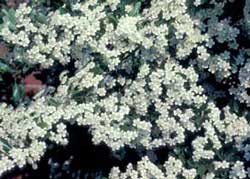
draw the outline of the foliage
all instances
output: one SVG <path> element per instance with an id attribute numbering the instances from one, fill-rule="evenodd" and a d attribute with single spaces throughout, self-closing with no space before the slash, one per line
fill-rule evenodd
<path id="1" fill-rule="evenodd" d="M 115 156 L 123 160 L 126 153 L 124 147 L 134 149 L 141 158 L 136 164 L 128 164 L 124 171 L 115 166 L 110 171 L 109 176 L 105 176 L 100 172 L 85 173 L 85 177 L 100 178 L 154 178 L 159 179 L 190 178 L 249 178 L 250 145 L 248 140 L 250 132 L 250 93 L 250 60 L 249 37 L 244 35 L 249 32 L 249 1 L 242 2 L 230 0 L 217 1 L 213 0 L 135 0 L 72 0 L 50 1 L 45 0 L 19 4 L 17 8 L 3 8 L 0 36 L 8 50 L 0 59 L 0 72 L 1 94 L 5 99 L 0 106 L 0 129 L 1 139 L 0 170 L 1 174 L 12 169 L 16 166 L 23 167 L 27 164 L 35 165 L 43 156 L 50 142 L 65 146 L 68 142 L 67 126 L 74 124 L 80 126 L 88 126 L 93 145 L 104 144 L 110 148 Z M 37 71 L 41 73 L 40 77 L 33 77 L 40 85 L 44 84 L 40 91 L 28 96 L 25 92 L 25 78 Z M 51 177 L 60 178 L 62 172 L 69 171 L 77 179 L 77 174 L 68 167 L 57 173 L 52 166 Z M 167 156 L 164 162 L 158 162 L 162 159 L 156 154 L 159 148 L 166 149 Z M 233 6 L 241 8 L 241 16 L 236 16 L 232 11 Z"/>

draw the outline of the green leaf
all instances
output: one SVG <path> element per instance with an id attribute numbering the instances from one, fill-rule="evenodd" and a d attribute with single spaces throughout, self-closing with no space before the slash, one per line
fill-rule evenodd
<path id="1" fill-rule="evenodd" d="M 5 10 L 7 9 L 2 9 L 2 11 L 5 16 L 5 18 L 7 18 L 8 19 L 10 23 L 9 28 L 14 31 L 15 29 L 16 31 L 16 23 L 15 10 L 13 9 Z"/>
<path id="2" fill-rule="evenodd" d="M 95 68 L 94 67 L 91 71 L 96 74 L 102 74 L 104 70 L 102 68 L 100 65 L 96 65 Z"/>
<path id="3" fill-rule="evenodd" d="M 24 73 L 28 72 L 31 68 L 32 67 L 28 64 L 24 62 L 24 67 L 23 65 L 22 72 Z"/>
<path id="4" fill-rule="evenodd" d="M 44 122 L 40 122 L 42 123 L 38 124 L 40 127 L 44 129 L 48 127 L 48 124 Z"/>
<path id="5" fill-rule="evenodd" d="M 56 107 L 60 105 L 60 103 L 53 98 L 51 97 L 52 98 L 48 98 L 47 101 L 48 105 L 55 106 Z"/>
<path id="6" fill-rule="evenodd" d="M 11 70 L 10 66 L 0 61 L 0 72 L 3 73 L 10 71 L 11 71 Z"/>
<path id="7" fill-rule="evenodd" d="M 220 160 L 224 160 L 224 155 L 222 151 L 219 151 L 217 154 L 217 155 Z"/>
<path id="8" fill-rule="evenodd" d="M 10 23 L 9 26 L 10 30 L 15 31 L 16 30 L 16 26 L 14 24 Z"/>
<path id="9" fill-rule="evenodd" d="M 15 25 L 16 23 L 15 10 L 14 9 L 10 9 L 8 13 L 8 16 L 11 23 Z"/>
<path id="10" fill-rule="evenodd" d="M 36 15 L 36 19 L 39 23 L 46 24 L 47 24 L 47 16 L 43 15 L 45 14 L 39 13 Z"/>
<path id="11" fill-rule="evenodd" d="M 199 176 L 204 176 L 204 175 L 207 170 L 207 166 L 201 165 L 199 165 L 198 169 L 197 167 L 197 172 Z"/>
<path id="12" fill-rule="evenodd" d="M 2 13 L 6 16 L 8 16 L 9 13 L 8 12 L 6 9 L 2 9 Z"/>
<path id="13" fill-rule="evenodd" d="M 133 10 L 128 14 L 131 16 L 135 16 L 139 15 L 142 4 L 140 1 L 136 3 L 135 4 Z"/>
<path id="14" fill-rule="evenodd" d="M 0 143 L 1 147 L 0 148 L 1 148 L 5 151 L 3 152 L 9 152 L 7 151 L 11 150 L 12 147 L 9 145 L 7 141 L 1 138 L 0 139 Z"/>
<path id="15" fill-rule="evenodd" d="M 177 147 L 175 147 L 173 151 L 174 151 L 174 152 L 177 156 L 181 154 L 182 150 L 181 152 L 181 148 Z"/>
<path id="16" fill-rule="evenodd" d="M 106 17 L 108 17 L 109 21 L 115 24 L 119 23 L 118 22 L 118 19 L 116 18 L 114 14 L 110 14 Z"/>
<path id="17" fill-rule="evenodd" d="M 1 32 L 3 28 L 3 24 L 0 24 L 0 30 Z"/>
<path id="18" fill-rule="evenodd" d="M 233 108 L 234 112 L 239 113 L 240 109 L 239 106 L 240 105 L 236 102 L 233 103 Z"/>
<path id="19" fill-rule="evenodd" d="M 12 98 L 15 103 L 19 102 L 24 96 L 24 89 L 23 85 L 15 83 L 12 88 Z"/>
<path id="20" fill-rule="evenodd" d="M 66 9 L 62 7 L 60 7 L 59 10 L 60 14 L 62 15 L 66 13 Z"/>
<path id="21" fill-rule="evenodd" d="M 179 72 L 176 72 L 176 75 L 178 75 L 185 79 L 186 77 L 183 73 Z"/>
<path id="22" fill-rule="evenodd" d="M 187 160 L 187 162 L 186 162 L 188 166 L 188 167 L 193 168 L 194 168 L 194 164 L 195 165 L 193 160 Z"/>

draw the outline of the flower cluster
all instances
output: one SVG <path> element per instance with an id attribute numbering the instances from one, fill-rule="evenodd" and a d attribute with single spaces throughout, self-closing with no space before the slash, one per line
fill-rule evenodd
<path id="1" fill-rule="evenodd" d="M 44 96 L 38 94 L 29 104 L 21 104 L 15 108 L 4 103 L 0 103 L 0 175 L 16 166 L 23 167 L 26 163 L 35 166 L 46 150 L 48 141 L 63 145 L 68 143 L 67 125 L 74 124 L 89 127 L 93 144 L 106 144 L 114 153 L 127 147 L 132 148 L 142 156 L 136 165 L 128 164 L 126 171 L 122 173 L 118 167 L 114 167 L 109 174 L 109 179 L 143 178 L 147 179 L 206 178 L 247 178 L 249 169 L 245 162 L 250 160 L 249 138 L 250 134 L 249 114 L 250 98 L 250 77 L 249 49 L 240 39 L 243 31 L 249 32 L 249 1 L 245 0 L 244 18 L 236 22 L 224 12 L 233 5 L 234 1 L 196 0 L 150 0 L 150 7 L 143 7 L 140 0 L 134 2 L 115 0 L 87 0 L 83 2 L 79 0 L 68 7 L 64 6 L 59 10 L 42 12 L 42 8 L 38 5 L 21 4 L 15 12 L 11 12 L 4 20 L 0 35 L 3 40 L 13 48 L 9 51 L 15 55 L 10 62 L 24 62 L 31 66 L 39 64 L 42 68 L 51 69 L 56 64 L 67 65 L 72 62 L 74 67 L 73 72 L 66 69 L 59 75 L 60 83 L 55 93 Z M 164 165 L 160 164 L 156 151 L 160 148 L 166 148 L 168 152 Z M 217 89 L 217 83 L 225 84 L 225 89 Z M 241 104 L 245 110 L 235 109 Z M 225 100 L 221 106 L 221 99 Z"/>

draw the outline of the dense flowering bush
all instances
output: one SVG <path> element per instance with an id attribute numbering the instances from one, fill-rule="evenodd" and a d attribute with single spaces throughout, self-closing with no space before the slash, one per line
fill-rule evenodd
<path id="1" fill-rule="evenodd" d="M 58 77 L 59 85 L 55 85 L 52 90 L 45 84 L 42 90 L 29 100 L 21 99 L 17 105 L 13 106 L 4 102 L 0 104 L 0 174 L 12 169 L 16 166 L 22 167 L 29 163 L 35 168 L 46 150 L 48 141 L 63 145 L 68 143 L 67 125 L 75 124 L 89 127 L 93 144 L 105 144 L 117 155 L 126 147 L 136 150 L 142 158 L 136 165 L 129 164 L 125 172 L 114 166 L 107 177 L 111 179 L 141 178 L 146 179 L 202 178 L 206 179 L 219 178 L 241 179 L 250 177 L 250 149 L 249 145 L 250 127 L 250 92 L 250 40 L 250 0 L 241 1 L 240 18 L 231 12 L 236 0 L 111 0 L 78 0 L 64 5 L 57 9 L 49 8 L 39 1 L 28 4 L 23 3 L 15 10 L 4 10 L 5 15 L 1 27 L 0 36 L 10 49 L 3 59 L 3 63 L 28 65 L 30 67 L 40 66 L 44 70 L 53 69 L 57 65 L 66 66 L 73 63 L 71 70 L 64 68 Z M 161 163 L 155 153 L 158 148 L 168 148 L 167 158 L 165 162 Z"/>

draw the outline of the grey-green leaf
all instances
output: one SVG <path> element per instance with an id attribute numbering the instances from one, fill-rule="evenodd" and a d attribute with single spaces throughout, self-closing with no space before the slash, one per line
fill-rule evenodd
<path id="1" fill-rule="evenodd" d="M 44 24 L 48 23 L 47 22 L 47 16 L 43 15 L 45 14 L 39 13 L 36 15 L 36 20 L 41 23 Z"/>
<path id="2" fill-rule="evenodd" d="M 14 9 L 10 9 L 8 13 L 8 16 L 11 23 L 15 25 L 16 23 L 15 10 Z"/>
<path id="3" fill-rule="evenodd" d="M 142 4 L 140 1 L 136 3 L 133 9 L 129 14 L 129 15 L 134 16 L 139 15 L 139 14 L 141 8 Z"/>
<path id="4" fill-rule="evenodd" d="M 13 100 L 15 103 L 20 101 L 24 96 L 24 89 L 23 85 L 15 83 L 12 88 L 12 96 Z"/>
<path id="5" fill-rule="evenodd" d="M 6 72 L 11 71 L 11 70 L 10 66 L 0 61 L 0 73 L 2 73 Z"/>
<path id="6" fill-rule="evenodd" d="M 12 149 L 11 148 L 11 147 L 6 140 L 0 138 L 0 144 L 2 149 L 6 152 L 7 152 Z"/>

